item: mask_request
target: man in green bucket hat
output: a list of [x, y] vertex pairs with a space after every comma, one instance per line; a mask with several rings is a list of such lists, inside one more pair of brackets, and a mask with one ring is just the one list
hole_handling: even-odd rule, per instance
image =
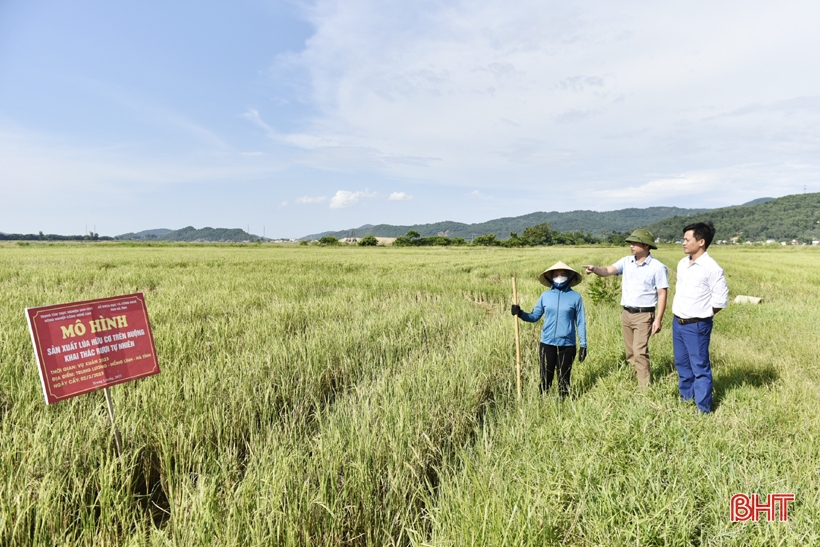
[[626, 358], [635, 368], [639, 387], [647, 387], [651, 381], [651, 371], [648, 345], [650, 336], [660, 332], [667, 299], [668, 284], [668, 274], [666, 266], [652, 256], [650, 251], [657, 248], [652, 234], [647, 229], [635, 229], [626, 240], [630, 245], [630, 255], [607, 267], [588, 265], [584, 266], [587, 274], [594, 274], [604, 277], [612, 275], [623, 275], [621, 304], [623, 308], [621, 316]]

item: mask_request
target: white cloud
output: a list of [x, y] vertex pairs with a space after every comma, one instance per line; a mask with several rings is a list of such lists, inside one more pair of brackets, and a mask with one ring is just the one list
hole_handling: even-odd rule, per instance
[[146, 185], [162, 185], [182, 183], [210, 183], [228, 180], [243, 181], [272, 176], [283, 168], [280, 160], [265, 158], [252, 162], [233, 152], [226, 153], [207, 149], [203, 151], [152, 155], [133, 143], [103, 147], [83, 142], [79, 139], [51, 136], [18, 129], [7, 130], [0, 126], [0, 163], [2, 170], [0, 188], [5, 198], [16, 197], [52, 195], [58, 198], [70, 193], [74, 195], [122, 185], [140, 188]]
[[339, 190], [330, 201], [330, 209], [337, 209], [350, 207], [356, 204], [364, 198], [373, 198], [378, 197], [378, 194], [374, 192], [370, 192], [369, 190], [352, 192], [343, 190]]
[[647, 201], [654, 202], [660, 199], [706, 193], [717, 186], [721, 182], [714, 173], [689, 173], [674, 177], [661, 178], [652, 180], [640, 185], [595, 191], [596, 196], [618, 200], [631, 200], [636, 202]]
[[[338, 190], [331, 199], [326, 196], [310, 197], [306, 196], [295, 199], [295, 202], [302, 204], [312, 204], [325, 203], [329, 201], [329, 208], [334, 209], [344, 209], [355, 205], [366, 199], [375, 199], [379, 198], [384, 199], [380, 194], [367, 189], [363, 191], [356, 191]], [[387, 199], [395, 201], [400, 200], [410, 200], [414, 198], [404, 192], [392, 192]]]
[[475, 190], [465, 195], [470, 198], [482, 200], [491, 200], [495, 199], [493, 196], [485, 194], [477, 190]]
[[279, 138], [279, 137], [275, 129], [263, 121], [257, 109], [249, 109], [241, 116], [251, 121], [255, 125], [259, 127], [264, 130], [268, 137], [273, 138]]
[[761, 197], [775, 197], [803, 192], [803, 184], [817, 192], [816, 180], [820, 179], [820, 168], [816, 165], [777, 163], [751, 163], [729, 167], [685, 172], [671, 176], [648, 177], [645, 183], [624, 185], [614, 187], [605, 181], [593, 185], [594, 189], [574, 194], [584, 201], [585, 207], [603, 210], [625, 207], [645, 207], [651, 205], [662, 205], [712, 208], [739, 204]]
[[329, 198], [326, 196], [311, 197], [309, 196], [304, 196], [296, 199], [294, 203], [303, 204], [316, 204], [323, 203], [327, 202]]
[[[280, 60], [280, 65], [306, 75], [307, 95], [317, 114], [298, 130], [280, 138], [305, 151], [300, 162], [338, 171], [376, 171], [436, 184], [466, 186], [480, 183], [483, 188], [537, 190], [560, 183], [585, 196], [602, 182], [624, 195], [653, 180], [675, 180], [681, 173], [731, 169], [760, 160], [770, 165], [805, 162], [820, 167], [820, 103], [802, 100], [798, 117], [774, 107], [799, 97], [811, 97], [820, 87], [820, 72], [807, 70], [820, 43], [812, 23], [820, 17], [820, 4], [806, 0], [787, 0], [776, 5], [764, 2], [712, 4], [704, 2], [680, 5], [594, 1], [583, 6], [552, 1], [444, 3], [422, 0], [411, 5], [373, 0], [318, 0], [308, 15], [316, 29], [303, 51]], [[552, 196], [553, 207], [572, 207], [570, 192]], [[421, 161], [397, 161], [392, 158], [417, 158]]]

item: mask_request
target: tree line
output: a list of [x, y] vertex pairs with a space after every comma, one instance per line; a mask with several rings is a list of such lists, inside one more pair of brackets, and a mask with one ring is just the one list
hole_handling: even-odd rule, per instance
[[[471, 241], [458, 237], [435, 236], [423, 237], [415, 230], [408, 231], [405, 235], [397, 237], [392, 246], [403, 247], [442, 246], [469, 246], [527, 247], [538, 246], [565, 245], [600, 244], [623, 245], [630, 232], [623, 232], [613, 231], [601, 237], [596, 236], [589, 232], [577, 231], [566, 231], [560, 232], [552, 229], [549, 223], [545, 222], [525, 228], [520, 236], [517, 232], [511, 232], [509, 238], [502, 240], [497, 238], [496, 234], [486, 234], [475, 237]], [[359, 246], [376, 246], [378, 242], [377, 238], [369, 234], [357, 242]], [[318, 245], [339, 245], [339, 240], [333, 236], [324, 236], [318, 240]]]
[[41, 231], [37, 234], [8, 234], [0, 233], [0, 240], [13, 241], [112, 241], [114, 238], [107, 236], [100, 236], [98, 233], [92, 232], [86, 235], [69, 235], [45, 234]]

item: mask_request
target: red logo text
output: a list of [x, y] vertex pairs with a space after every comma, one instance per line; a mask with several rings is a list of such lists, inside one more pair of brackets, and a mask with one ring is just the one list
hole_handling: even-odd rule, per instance
[[777, 521], [784, 522], [788, 521], [788, 503], [795, 500], [794, 494], [779, 493], [775, 494], [768, 494], [764, 500], [757, 494], [748, 495], [740, 493], [732, 496], [730, 503], [730, 518], [732, 522], [755, 521], [759, 521], [762, 514], [767, 522]]

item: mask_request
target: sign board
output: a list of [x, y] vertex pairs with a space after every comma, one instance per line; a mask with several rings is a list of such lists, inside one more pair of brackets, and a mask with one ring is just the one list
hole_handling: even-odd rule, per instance
[[143, 293], [25, 309], [45, 397], [48, 404], [159, 373], [155, 347]]

